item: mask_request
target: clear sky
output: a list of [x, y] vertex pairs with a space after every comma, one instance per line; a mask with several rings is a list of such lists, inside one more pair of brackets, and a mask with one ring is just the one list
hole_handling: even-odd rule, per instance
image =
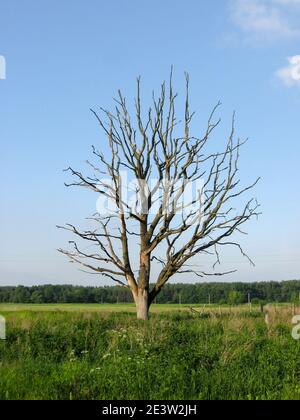
[[263, 216], [248, 226], [249, 235], [242, 244], [257, 264], [254, 269], [235, 250], [225, 253], [223, 260], [225, 269], [238, 268], [238, 273], [227, 277], [227, 281], [262, 281], [300, 278], [299, 210], [300, 206], [299, 173], [300, 133], [300, 0], [153, 0], [149, 2], [142, 0], [2, 0], [0, 10], [0, 55], [6, 60], [6, 80], [0, 80], [0, 186], [1, 194], [0, 221], [0, 284], [75, 283], [102, 284], [94, 278], [81, 272], [57, 253], [56, 248], [63, 246], [70, 237], [55, 228], [56, 224], [79, 223], [95, 211], [95, 198], [92, 193], [65, 189], [66, 175], [61, 170], [70, 165], [79, 169], [89, 157], [91, 144], [101, 145], [100, 131], [88, 108], [109, 107], [118, 88], [122, 89], [128, 98], [134, 94], [136, 75], [142, 75], [146, 101], [152, 88], [158, 88], [161, 80], [168, 77], [170, 66], [174, 65], [176, 85], [180, 93], [184, 83], [183, 72], [189, 71], [191, 79], [192, 103], [200, 120], [204, 121], [212, 106], [220, 99], [223, 103], [221, 113], [224, 129], [230, 126], [230, 117], [233, 110], [237, 111], [238, 134], [251, 139], [243, 151], [241, 178], [246, 182], [261, 176], [262, 180], [254, 193], [262, 205]]

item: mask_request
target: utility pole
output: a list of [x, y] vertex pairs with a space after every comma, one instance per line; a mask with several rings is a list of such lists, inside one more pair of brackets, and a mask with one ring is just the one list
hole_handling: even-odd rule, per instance
[[252, 294], [248, 293], [248, 304], [251, 312], [252, 309], [252, 306], [251, 295]]

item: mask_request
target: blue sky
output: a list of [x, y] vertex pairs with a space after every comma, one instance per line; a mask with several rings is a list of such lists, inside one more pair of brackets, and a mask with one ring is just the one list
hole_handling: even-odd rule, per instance
[[191, 77], [192, 103], [200, 122], [204, 122], [211, 108], [218, 100], [222, 101], [220, 134], [229, 127], [232, 111], [237, 110], [237, 127], [239, 135], [251, 138], [243, 151], [241, 176], [245, 183], [261, 175], [262, 179], [255, 192], [262, 206], [263, 216], [248, 227], [249, 235], [242, 243], [257, 265], [253, 269], [234, 249], [223, 256], [224, 269], [238, 268], [238, 272], [225, 280], [258, 281], [300, 278], [299, 210], [300, 204], [299, 180], [300, 34], [300, 0], [222, 0], [198, 1], [167, 0], [161, 1], [113, 0], [109, 2], [98, 0], [32, 1], [2, 0], [0, 12], [0, 54], [6, 60], [6, 80], [0, 80], [0, 131], [1, 147], [0, 162], [1, 216], [0, 235], [0, 284], [74, 283], [101, 284], [99, 280], [80, 272], [57, 253], [56, 248], [63, 246], [69, 237], [54, 227], [67, 222], [79, 223], [95, 211], [95, 197], [91, 193], [64, 189], [66, 176], [61, 170], [68, 166], [82, 168], [85, 160], [89, 158], [91, 144], [101, 145], [101, 134], [88, 108], [109, 107], [119, 87], [129, 99], [134, 93], [136, 75], [142, 75], [145, 102], [149, 100], [150, 93], [168, 74], [173, 63], [175, 72], [174, 82], [180, 94], [184, 84], [183, 72], [188, 71]]

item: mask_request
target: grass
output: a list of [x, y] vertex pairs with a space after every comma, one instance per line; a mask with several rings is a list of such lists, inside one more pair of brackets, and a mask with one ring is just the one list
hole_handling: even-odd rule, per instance
[[[118, 312], [127, 313], [135, 313], [136, 309], [134, 304], [22, 304], [0, 303], [0, 313], [7, 312], [32, 311], [35, 312], [95, 312], [106, 313], [114, 313]], [[249, 310], [248, 304], [235, 307], [225, 306], [219, 307], [219, 305], [200, 305], [191, 304], [193, 305], [181, 304], [153, 304], [151, 307], [151, 313], [179, 312], [186, 311], [190, 311], [191, 306], [204, 312], [208, 312], [211, 310], [216, 310], [224, 312], [248, 312]], [[253, 306], [253, 311], [259, 311], [259, 306]]]
[[271, 312], [269, 325], [265, 324], [264, 316], [257, 311], [242, 310], [230, 311], [224, 307], [220, 315], [218, 308], [207, 310], [199, 315], [194, 315], [185, 308], [154, 307], [150, 323], [136, 322], [132, 306], [115, 305], [96, 307], [92, 305], [0, 305], [0, 313], [7, 318], [7, 341], [0, 341], [0, 399], [146, 399], [249, 400], [300, 400], [300, 343], [291, 338], [291, 313], [288, 307]]
[[[0, 313], [3, 312], [29, 311], [50, 312], [50, 311], [59, 312], [105, 312], [113, 313], [118, 312], [135, 313], [136, 309], [134, 304], [22, 304], [0, 303]], [[161, 305], [152, 305], [151, 310], [152, 313], [158, 313], [170, 311], [176, 312], [182, 310], [188, 310], [192, 305], [166, 304]], [[193, 305], [193, 307], [200, 307], [204, 307], [201, 305]]]

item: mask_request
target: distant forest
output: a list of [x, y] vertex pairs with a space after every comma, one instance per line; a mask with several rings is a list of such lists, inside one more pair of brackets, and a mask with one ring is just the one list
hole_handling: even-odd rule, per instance
[[[247, 303], [250, 297], [252, 303], [283, 302], [299, 302], [300, 292], [300, 281], [286, 281], [284, 282], [235, 283], [212, 283], [190, 284], [170, 284], [165, 287], [157, 298], [156, 303], [161, 304], [169, 303], [173, 304], [177, 303], [188, 304], [238, 304]], [[109, 303], [129, 303], [133, 301], [130, 291], [125, 288], [119, 287], [89, 287], [65, 285], [42, 285], [32, 287], [18, 286], [14, 287], [12, 286], [0, 287], [0, 302], [5, 303]]]

